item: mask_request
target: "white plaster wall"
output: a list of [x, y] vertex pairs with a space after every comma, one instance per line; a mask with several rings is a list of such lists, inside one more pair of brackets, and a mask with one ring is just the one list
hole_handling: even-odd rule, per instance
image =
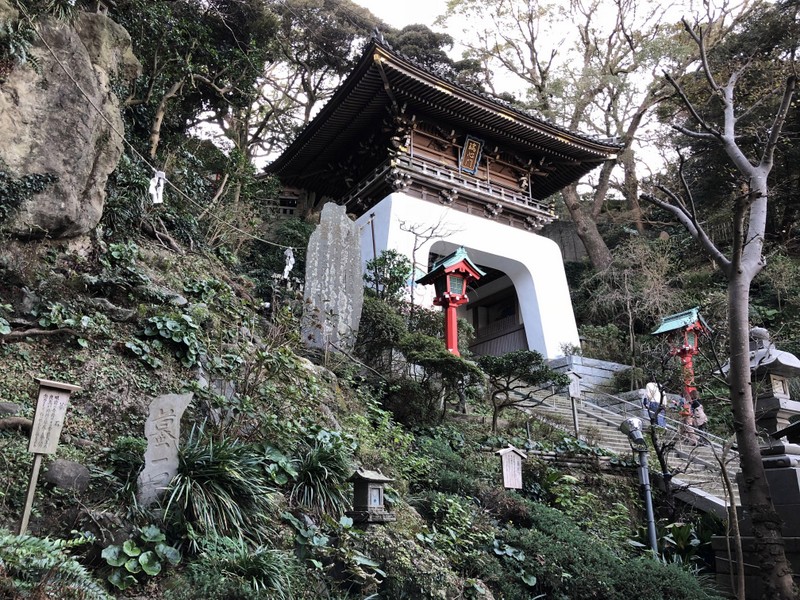
[[[379, 256], [383, 250], [393, 249], [411, 258], [414, 245], [414, 236], [408, 229], [421, 231], [438, 224], [442, 235], [423, 244], [416, 252], [417, 263], [414, 278], [418, 278], [426, 272], [429, 252], [433, 249], [439, 254], [447, 254], [464, 245], [474, 263], [501, 270], [508, 275], [517, 291], [529, 348], [539, 351], [548, 359], [563, 355], [562, 344], [579, 345], [579, 339], [560, 250], [555, 242], [532, 233], [395, 192], [357, 219], [361, 232], [362, 257], [365, 262], [373, 258], [373, 229], [375, 250]], [[416, 286], [415, 301], [424, 306], [432, 306], [433, 286]]]

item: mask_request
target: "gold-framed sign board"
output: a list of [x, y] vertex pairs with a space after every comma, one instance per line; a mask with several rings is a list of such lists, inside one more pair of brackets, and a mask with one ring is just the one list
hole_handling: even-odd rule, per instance
[[477, 173], [483, 149], [483, 141], [477, 138], [468, 135], [465, 140], [459, 159], [459, 170], [473, 175]]

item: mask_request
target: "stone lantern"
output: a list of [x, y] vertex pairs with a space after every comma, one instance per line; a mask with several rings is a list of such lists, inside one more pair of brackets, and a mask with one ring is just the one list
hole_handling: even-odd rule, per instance
[[[760, 448], [765, 475], [775, 509], [781, 522], [780, 527], [787, 557], [795, 573], [800, 569], [800, 421], [790, 424], [791, 418], [800, 414], [800, 402], [790, 400], [788, 378], [800, 376], [800, 360], [790, 353], [778, 350], [772, 342], [766, 329], [753, 327], [750, 332], [750, 359], [751, 379], [755, 401], [755, 415], [758, 428], [769, 436], [762, 437]], [[755, 549], [757, 540], [753, 537], [749, 513], [743, 510], [740, 523], [745, 564], [757, 562]], [[728, 555], [730, 541], [724, 536], [715, 536], [711, 541], [719, 564], [726, 565], [725, 571], [735, 568]], [[761, 597], [761, 583], [757, 573], [745, 569], [746, 587], [753, 597]], [[742, 503], [745, 507], [750, 504], [741, 470], [736, 477]], [[718, 570], [717, 582], [723, 586], [729, 581], [730, 573]], [[722, 367], [722, 372], [727, 375], [730, 362]]]
[[763, 328], [752, 328], [750, 332], [750, 366], [756, 405], [755, 410], [756, 420], [760, 428], [771, 434], [788, 427], [792, 416], [800, 415], [800, 402], [791, 400], [789, 394], [788, 378], [800, 376], [800, 360], [791, 353], [778, 350], [771, 341], [768, 331]]
[[457, 336], [457, 307], [467, 303], [467, 286], [485, 275], [470, 259], [465, 249], [461, 247], [453, 253], [435, 262], [430, 272], [415, 282], [424, 285], [434, 284], [435, 293], [433, 305], [442, 306], [445, 310], [445, 340], [448, 351], [459, 356]]
[[349, 479], [354, 486], [353, 510], [346, 513], [357, 523], [384, 523], [396, 520], [396, 515], [386, 510], [384, 503], [384, 492], [385, 484], [394, 480], [379, 472], [359, 468]]

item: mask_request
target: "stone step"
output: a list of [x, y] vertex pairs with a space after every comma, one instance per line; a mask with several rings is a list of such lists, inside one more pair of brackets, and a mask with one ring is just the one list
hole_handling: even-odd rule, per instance
[[[674, 478], [680, 480], [689, 489], [681, 492], [682, 498], [691, 500], [693, 489], [701, 490], [701, 501], [697, 505], [704, 509], [723, 514], [726, 496], [723, 486], [718, 463], [710, 446], [694, 446], [681, 439], [675, 429], [666, 429], [661, 434], [662, 443], [675, 443], [670, 455], [670, 467], [675, 469]], [[589, 403], [578, 403], [578, 420], [580, 435], [590, 443], [623, 457], [632, 455], [627, 436], [618, 431], [619, 425], [626, 415], [605, 411], [593, 415], [594, 408]], [[548, 396], [542, 404], [528, 406], [525, 411], [567, 432], [574, 433], [572, 405], [570, 399], [564, 396]], [[738, 458], [728, 464], [729, 475], [734, 478], [738, 465]], [[640, 417], [639, 408], [631, 407], [630, 413]], [[655, 461], [655, 456], [651, 456], [651, 467]], [[738, 495], [738, 489], [733, 492]]]

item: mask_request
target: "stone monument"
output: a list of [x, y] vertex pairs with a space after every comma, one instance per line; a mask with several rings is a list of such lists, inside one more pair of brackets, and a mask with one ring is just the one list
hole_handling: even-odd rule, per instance
[[145, 426], [145, 434], [148, 444], [144, 455], [145, 466], [138, 479], [137, 500], [141, 507], [147, 507], [156, 502], [177, 472], [178, 464], [178, 450], [180, 438], [180, 419], [193, 397], [193, 393], [186, 394], [168, 394], [157, 397], [150, 404], [148, 417]]
[[363, 286], [359, 229], [356, 224], [347, 217], [344, 206], [328, 203], [323, 206], [320, 224], [312, 234], [309, 242], [306, 260], [306, 272], [304, 298], [303, 334], [309, 346], [326, 350], [331, 349], [352, 350], [359, 323], [363, 301]]

